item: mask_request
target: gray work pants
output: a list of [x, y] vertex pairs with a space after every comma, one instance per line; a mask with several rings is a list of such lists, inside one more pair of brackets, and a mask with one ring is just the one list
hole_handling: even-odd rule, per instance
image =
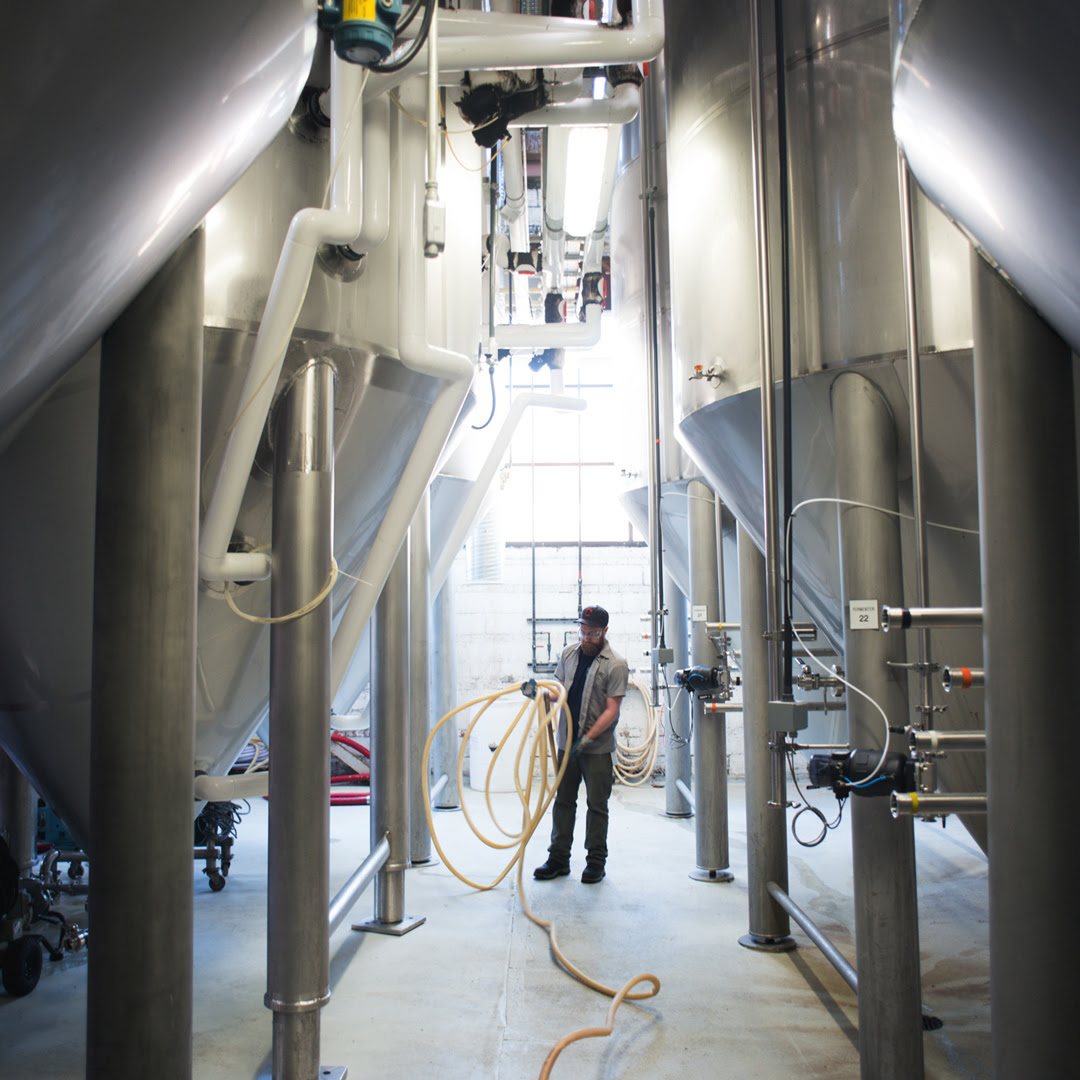
[[[608, 803], [613, 785], [613, 765], [610, 753], [573, 755], [569, 762], [553, 803], [553, 824], [549, 849], [549, 862], [559, 866], [569, 865], [580, 782], [584, 779], [587, 798], [585, 845], [588, 865], [603, 868], [607, 856]], [[566, 751], [560, 751], [557, 758], [560, 766]]]

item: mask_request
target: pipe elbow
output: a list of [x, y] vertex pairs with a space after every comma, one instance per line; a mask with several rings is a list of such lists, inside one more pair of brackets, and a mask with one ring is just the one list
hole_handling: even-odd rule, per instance
[[199, 577], [205, 581], [221, 581], [226, 582], [264, 580], [271, 576], [271, 560], [266, 552], [228, 552], [222, 555], [217, 555], [201, 551], [199, 557]]

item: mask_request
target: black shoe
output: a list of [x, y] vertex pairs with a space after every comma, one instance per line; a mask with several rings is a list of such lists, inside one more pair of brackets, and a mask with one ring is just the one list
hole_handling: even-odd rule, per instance
[[587, 865], [582, 874], [581, 881], [586, 884], [594, 884], [599, 882], [605, 877], [605, 870], [603, 866], [597, 866]]
[[569, 875], [570, 871], [569, 865], [553, 863], [550, 859], [542, 865], [536, 868], [533, 873], [534, 878], [538, 880], [551, 880], [558, 877]]

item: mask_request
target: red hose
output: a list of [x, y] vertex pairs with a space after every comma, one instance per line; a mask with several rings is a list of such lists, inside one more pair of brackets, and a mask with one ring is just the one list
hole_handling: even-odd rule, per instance
[[332, 784], [367, 784], [370, 780], [370, 773], [355, 773], [351, 774], [346, 774], [331, 776], [330, 780]]
[[344, 735], [337, 732], [332, 732], [331, 737], [332, 741], [340, 743], [349, 747], [366, 758], [370, 760], [370, 753], [368, 749], [358, 742]]
[[332, 793], [330, 797], [330, 806], [353, 805], [369, 805], [369, 794]]

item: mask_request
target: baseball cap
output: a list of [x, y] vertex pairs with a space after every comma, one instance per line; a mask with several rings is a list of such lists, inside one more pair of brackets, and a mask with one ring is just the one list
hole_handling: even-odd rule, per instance
[[609, 616], [607, 610], [598, 605], [593, 605], [582, 608], [581, 617], [577, 621], [584, 625], [596, 628], [605, 628], [608, 626]]

